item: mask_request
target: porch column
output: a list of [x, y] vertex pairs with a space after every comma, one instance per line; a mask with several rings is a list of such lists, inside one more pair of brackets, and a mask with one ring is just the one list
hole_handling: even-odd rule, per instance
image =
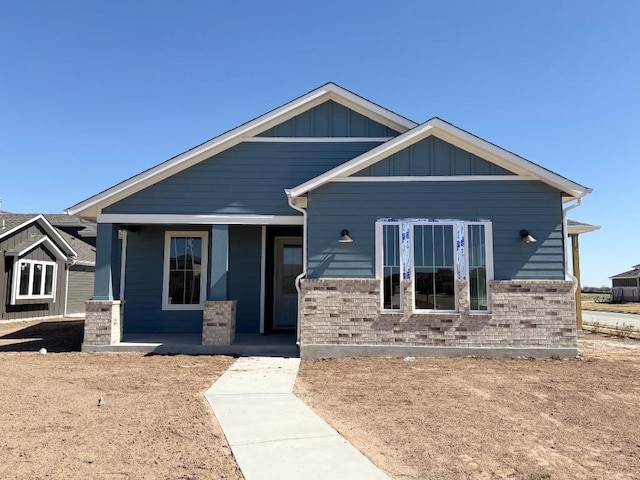
[[572, 253], [573, 275], [577, 280], [577, 286], [575, 294], [576, 312], [576, 326], [579, 331], [582, 330], [583, 324], [582, 316], [581, 295], [580, 261], [579, 252], [579, 236], [576, 234], [570, 236], [572, 244]]
[[118, 229], [117, 225], [108, 223], [97, 223], [95, 279], [94, 282], [94, 292], [92, 300], [113, 300], [119, 293], [116, 287], [119, 280], [119, 256]]
[[209, 285], [209, 290], [207, 296], [207, 300], [214, 301], [224, 301], [228, 300], [228, 272], [229, 236], [228, 225], [213, 225], [212, 227], [209, 257], [210, 258]]
[[212, 225], [209, 255], [210, 260], [209, 273], [209, 286], [207, 294], [207, 300], [204, 304], [203, 311], [203, 322], [202, 345], [229, 345], [233, 343], [235, 336], [236, 302], [228, 299], [229, 242], [229, 230], [228, 225]]
[[118, 226], [110, 223], [97, 223], [96, 252], [96, 261], [94, 283], [94, 293], [92, 299], [86, 302], [85, 329], [84, 327], [83, 351], [94, 351], [102, 346], [113, 345], [119, 343], [122, 337], [121, 302], [117, 299], [119, 295], [120, 267], [120, 249], [118, 237]]

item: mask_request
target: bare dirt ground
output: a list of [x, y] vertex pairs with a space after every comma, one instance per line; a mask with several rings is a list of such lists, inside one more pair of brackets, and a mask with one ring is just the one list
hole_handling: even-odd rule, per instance
[[[201, 394], [233, 362], [233, 358], [220, 356], [144, 356], [140, 354], [84, 354], [79, 352], [83, 325], [81, 320], [0, 324], [0, 479], [242, 479], [241, 474], [217, 422]], [[43, 346], [51, 353], [44, 355], [37, 352]], [[104, 399], [104, 406], [96, 406], [101, 395]]]
[[557, 479], [640, 479], [640, 342], [586, 334], [579, 343], [585, 354], [578, 360], [476, 359], [416, 359], [410, 363], [399, 359], [346, 359], [302, 362], [295, 391], [301, 398], [391, 477], [398, 479], [488, 479], [499, 478], [532, 480]]

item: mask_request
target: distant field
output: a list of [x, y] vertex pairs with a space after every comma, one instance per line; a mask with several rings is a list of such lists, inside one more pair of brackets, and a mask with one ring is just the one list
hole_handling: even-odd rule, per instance
[[582, 302], [609, 302], [611, 295], [608, 293], [583, 293], [581, 294]]

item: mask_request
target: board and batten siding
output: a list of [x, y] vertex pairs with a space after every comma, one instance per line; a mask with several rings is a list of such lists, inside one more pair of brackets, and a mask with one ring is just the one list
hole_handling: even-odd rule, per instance
[[331, 100], [329, 100], [270, 129], [258, 135], [258, 137], [395, 137], [400, 133], [367, 117]]
[[[64, 314], [66, 277], [65, 262], [59, 259], [42, 244], [25, 254], [21, 259], [49, 261], [56, 262], [57, 266], [56, 286], [55, 299], [18, 300], [16, 305], [10, 305], [14, 265], [20, 259], [4, 256], [2, 274], [0, 278], [0, 318], [4, 320], [11, 320], [46, 317], [51, 316], [60, 316]], [[33, 223], [5, 238], [0, 241], [0, 252], [7, 251], [37, 235], [46, 235], [46, 233], [37, 223]]]
[[436, 137], [430, 136], [370, 166], [358, 172], [353, 176], [456, 176], [479, 175], [514, 175], [514, 173]]
[[[538, 181], [480, 181], [476, 182], [422, 182], [330, 183], [310, 192], [308, 206], [308, 278], [375, 278], [375, 221], [384, 217], [407, 218], [439, 218], [469, 220], [484, 219], [492, 221], [493, 229], [494, 278], [498, 280], [523, 279], [564, 279], [564, 245], [562, 233], [562, 205], [560, 192]], [[518, 232], [526, 228], [538, 241], [533, 244], [522, 244]], [[337, 243], [341, 229], [347, 229], [354, 243]]]
[[95, 267], [82, 265], [69, 266], [68, 277], [67, 304], [66, 314], [78, 314], [85, 313], [85, 302], [91, 298], [93, 294]]
[[376, 146], [381, 142], [366, 142], [328, 143], [270, 143], [254, 142], [242, 143], [142, 190], [104, 209], [102, 213], [143, 214], [193, 214], [300, 215], [289, 207], [284, 190], [298, 185]]

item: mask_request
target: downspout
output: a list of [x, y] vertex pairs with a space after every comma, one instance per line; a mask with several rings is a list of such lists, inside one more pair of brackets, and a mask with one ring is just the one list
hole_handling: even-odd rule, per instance
[[565, 252], [565, 279], [570, 279], [573, 283], [572, 294], [576, 295], [575, 294], [578, 283], [577, 278], [570, 273], [569, 268], [568, 256], [569, 250], [568, 235], [567, 216], [567, 212], [571, 210], [580, 206], [582, 202], [582, 197], [578, 197], [576, 203], [563, 209], [563, 239], [566, 243]]
[[296, 338], [296, 345], [300, 348], [301, 324], [301, 291], [300, 282], [307, 274], [307, 213], [306, 209], [296, 206], [294, 198], [291, 195], [291, 191], [287, 188], [285, 192], [287, 196], [288, 203], [291, 208], [302, 213], [303, 217], [303, 239], [302, 243], [303, 249], [303, 271], [295, 278], [295, 285], [298, 295], [298, 316]]

